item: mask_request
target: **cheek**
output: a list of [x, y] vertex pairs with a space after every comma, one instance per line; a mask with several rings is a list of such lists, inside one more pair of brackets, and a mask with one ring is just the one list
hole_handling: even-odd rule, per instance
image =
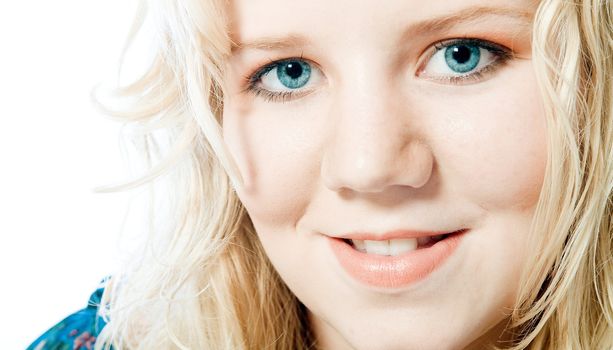
[[228, 103], [224, 119], [224, 138], [244, 180], [245, 186], [236, 191], [256, 226], [264, 225], [274, 227], [293, 225], [304, 212], [312, 192], [316, 190], [319, 179], [319, 161], [318, 152], [321, 136], [314, 132], [319, 128], [307, 125], [305, 121], [313, 119], [303, 115], [278, 113], [279, 111], [260, 110], [257, 114], [243, 115], [231, 107], [239, 103]]
[[490, 210], [505, 208], [522, 210], [532, 207], [538, 199], [543, 180], [547, 157], [546, 124], [544, 113], [536, 85], [531, 74], [519, 75], [525, 80], [508, 78], [503, 90], [498, 87], [476, 97], [465, 96], [454, 103], [445, 104], [443, 114], [450, 116], [445, 122], [444, 133], [435, 144], [441, 175], [458, 194]]

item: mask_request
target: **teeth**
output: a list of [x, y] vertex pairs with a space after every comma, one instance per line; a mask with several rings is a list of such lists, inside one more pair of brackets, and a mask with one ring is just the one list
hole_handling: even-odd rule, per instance
[[415, 250], [418, 245], [416, 239], [399, 239], [395, 240], [390, 240], [390, 255], [394, 256], [398, 255]]
[[390, 245], [388, 240], [382, 241], [377, 241], [365, 240], [364, 243], [366, 252], [370, 254], [383, 255], [390, 255], [389, 251], [389, 247]]
[[370, 254], [391, 256], [395, 256], [415, 250], [418, 244], [417, 239], [397, 239], [393, 240], [376, 241], [368, 240], [352, 240], [354, 247], [359, 251]]

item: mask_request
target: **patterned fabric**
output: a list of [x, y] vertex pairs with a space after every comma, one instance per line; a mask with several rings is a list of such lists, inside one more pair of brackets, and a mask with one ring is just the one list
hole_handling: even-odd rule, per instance
[[29, 346], [26, 350], [92, 350], [98, 335], [106, 324], [102, 317], [98, 315], [98, 309], [107, 279], [105, 279], [94, 293], [90, 297], [86, 308], [74, 313], [67, 317], [47, 331]]

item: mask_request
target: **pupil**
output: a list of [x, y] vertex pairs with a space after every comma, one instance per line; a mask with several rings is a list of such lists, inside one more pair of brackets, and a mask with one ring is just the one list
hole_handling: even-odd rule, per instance
[[469, 60], [471, 55], [471, 51], [468, 47], [464, 46], [456, 46], [452, 48], [452, 56], [455, 61], [461, 64], [465, 63]]
[[301, 65], [297, 62], [291, 62], [286, 64], [285, 68], [285, 72], [290, 78], [295, 79], [299, 78], [302, 74], [303, 73], [303, 69]]

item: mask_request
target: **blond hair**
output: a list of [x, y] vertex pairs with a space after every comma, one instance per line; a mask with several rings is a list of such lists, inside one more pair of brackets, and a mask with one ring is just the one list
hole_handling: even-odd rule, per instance
[[[144, 248], [115, 276], [104, 294], [104, 314], [109, 320], [96, 345], [97, 350], [112, 345], [117, 349], [266, 349], [306, 349], [315, 347], [304, 308], [279, 277], [265, 255], [251, 223], [233, 188], [241, 183], [240, 175], [227, 151], [221, 135], [224, 64], [231, 51], [223, 0], [143, 0], [131, 38], [137, 33], [144, 17], [152, 20], [159, 33], [154, 60], [144, 74], [129, 85], [118, 89], [118, 95], [134, 99], [130, 109], [109, 112], [134, 127], [133, 141], [140, 146], [149, 165], [148, 174], [122, 187], [148, 186], [168, 206], [161, 209], [152, 205], [150, 216], [151, 226]], [[583, 1], [543, 0], [534, 18], [533, 59], [546, 110], [548, 130], [548, 160], [545, 179], [532, 228], [535, 252], [527, 262], [509, 330], [515, 335], [513, 349], [613, 349], [613, 273], [612, 250], [613, 122], [612, 118], [613, 16], [609, 1]]]

